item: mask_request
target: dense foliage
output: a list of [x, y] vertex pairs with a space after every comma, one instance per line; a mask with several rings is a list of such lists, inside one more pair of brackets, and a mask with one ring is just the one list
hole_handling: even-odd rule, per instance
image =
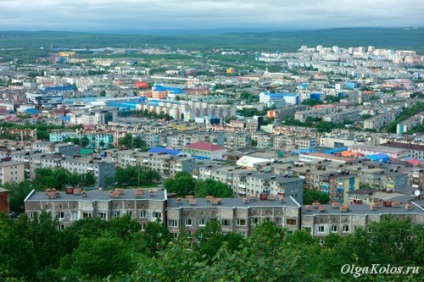
[[208, 196], [218, 197], [222, 198], [226, 198], [233, 197], [233, 191], [229, 186], [222, 182], [210, 179], [204, 180], [198, 180], [194, 179], [190, 173], [186, 172], [178, 172], [174, 178], [169, 178], [165, 180], [164, 185], [165, 189], [170, 193], [176, 193], [177, 196], [181, 196], [194, 195], [198, 198], [202, 198]]
[[423, 255], [424, 249], [424, 227], [420, 225], [413, 225], [407, 220], [397, 220], [392, 217], [386, 217], [381, 223], [372, 223], [369, 231], [359, 228], [345, 238], [335, 234], [328, 235], [323, 246], [306, 231], [301, 230], [291, 233], [278, 227], [272, 222], [266, 221], [256, 227], [250, 236], [246, 238], [237, 233], [223, 233], [220, 224], [215, 221], [210, 221], [193, 235], [173, 239], [166, 226], [159, 222], [149, 222], [143, 233], [139, 223], [133, 220], [127, 215], [107, 221], [97, 218], [81, 219], [63, 230], [58, 230], [59, 222], [52, 218], [50, 214], [44, 212], [32, 220], [23, 215], [15, 220], [10, 220], [3, 214], [0, 218], [0, 276], [3, 281], [181, 281], [350, 281], [355, 279], [354, 275], [358, 275], [365, 281], [419, 281], [419, 274], [369, 274], [341, 273], [342, 267], [347, 264], [359, 267], [370, 267], [374, 264], [389, 265], [398, 267], [419, 266], [424, 265]]

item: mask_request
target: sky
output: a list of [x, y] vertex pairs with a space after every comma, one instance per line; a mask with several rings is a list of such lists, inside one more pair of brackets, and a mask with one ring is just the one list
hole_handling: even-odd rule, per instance
[[84, 31], [90, 32], [97, 31], [154, 30], [203, 29], [257, 29], [261, 28], [275, 30], [312, 29], [348, 27], [424, 27], [424, 0], [263, 0], [114, 0], [0, 0], [0, 30], [39, 30]]

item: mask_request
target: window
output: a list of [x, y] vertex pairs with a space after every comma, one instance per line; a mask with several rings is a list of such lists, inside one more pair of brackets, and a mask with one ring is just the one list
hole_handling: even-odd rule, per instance
[[114, 218], [116, 218], [120, 217], [120, 211], [114, 211]]
[[143, 232], [146, 228], [147, 224], [146, 223], [142, 223], [141, 225], [141, 229]]
[[177, 220], [168, 220], [168, 226], [171, 227], [177, 227], [178, 225], [178, 224]]
[[157, 218], [161, 219], [162, 217], [161, 212], [153, 212], [152, 215], [153, 218]]
[[140, 218], [146, 218], [147, 217], [147, 213], [146, 210], [141, 210], [140, 213]]
[[98, 217], [102, 219], [106, 219], [107, 217], [106, 218], [106, 213], [102, 212], [100, 212], [99, 214], [98, 212]]
[[78, 212], [76, 211], [72, 211], [71, 214], [71, 220], [78, 220]]
[[57, 216], [59, 219], [63, 219], [65, 216], [64, 217], [64, 212], [59, 212], [58, 211]]
[[325, 228], [323, 225], [319, 225], [321, 226], [318, 226], [318, 232], [324, 232]]
[[251, 222], [253, 224], [251, 225], [255, 225], [259, 224], [260, 220], [259, 222], [259, 218], [252, 218]]
[[237, 219], [236, 224], [238, 226], [245, 226], [246, 224], [246, 220], [244, 219]]
[[91, 218], [92, 216], [92, 214], [90, 213], [83, 213], [83, 218]]
[[222, 220], [222, 224], [223, 226], [227, 226], [231, 225], [231, 220], [225, 219]]
[[127, 211], [126, 213], [131, 219], [133, 216], [133, 212], [131, 211]]
[[319, 240], [320, 245], [324, 245], [324, 240], [325, 239], [321, 238]]
[[206, 224], [206, 223], [205, 219], [198, 219], [198, 226], [205, 226]]
[[331, 228], [331, 232], [335, 233], [338, 232], [338, 226], [334, 225], [332, 225]]
[[349, 232], [349, 226], [348, 225], [344, 225], [343, 228], [343, 232]]
[[178, 239], [178, 233], [171, 233], [172, 237], [176, 239], [177, 237]]
[[185, 222], [186, 227], [187, 226], [191, 226], [192, 224], [192, 219], [186, 219]]
[[287, 219], [286, 222], [287, 225], [296, 225], [297, 220], [295, 219]]

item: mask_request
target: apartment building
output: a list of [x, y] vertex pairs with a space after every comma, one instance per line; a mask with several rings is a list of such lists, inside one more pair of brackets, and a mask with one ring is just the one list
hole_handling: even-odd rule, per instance
[[25, 174], [24, 163], [20, 162], [10, 161], [2, 161], [4, 162], [0, 162], [0, 176], [1, 184], [3, 185], [6, 183], [19, 183], [25, 180]]
[[131, 218], [137, 220], [141, 225], [143, 230], [149, 221], [155, 221], [159, 218], [162, 222], [166, 222], [166, 206], [167, 196], [166, 191], [135, 189], [117, 189], [113, 191], [97, 190], [85, 191], [78, 188], [67, 188], [65, 192], [52, 190], [47, 190], [44, 192], [37, 192], [34, 190], [28, 195], [24, 201], [26, 214], [31, 219], [43, 210], [51, 213], [53, 217], [57, 217], [61, 228], [71, 225], [74, 221], [85, 218], [92, 218], [97, 217], [105, 220], [109, 220], [115, 218], [128, 214]]
[[240, 167], [230, 166], [208, 165], [203, 165], [198, 168], [197, 178], [202, 180], [211, 179], [227, 184], [229, 187], [233, 187], [234, 185], [233, 186], [234, 175], [243, 172], [247, 172], [248, 170]]
[[252, 138], [250, 133], [245, 133], [240, 132], [236, 133], [225, 133], [225, 146], [227, 149], [234, 150], [250, 147], [252, 142]]
[[186, 153], [192, 156], [197, 159], [202, 160], [220, 160], [224, 159], [224, 157], [227, 151], [226, 148], [206, 142], [198, 142], [187, 145], [182, 149], [184, 153]]
[[395, 120], [397, 115], [401, 113], [401, 110], [392, 110], [392, 111], [367, 119], [364, 122], [363, 128], [366, 129], [373, 129], [378, 130], [382, 128], [388, 124], [389, 123]]
[[63, 155], [74, 155], [75, 153], [75, 145], [73, 144], [61, 143], [53, 143], [46, 141], [37, 141], [32, 144], [32, 147], [33, 151], [41, 153], [48, 153], [46, 154], [55, 153], [59, 153]]
[[295, 112], [294, 119], [300, 121], [300, 122], [304, 122], [309, 118], [321, 118], [326, 115], [337, 112], [336, 111], [336, 107], [334, 106], [332, 107], [328, 107], [320, 109], [316, 109], [305, 111], [299, 111]]
[[110, 133], [100, 132], [87, 133], [75, 132], [62, 132], [53, 132], [49, 134], [49, 142], [57, 142], [61, 143], [67, 140], [71, 140], [75, 138], [81, 141], [85, 137], [87, 138], [89, 143], [88, 146], [97, 148], [101, 147], [102, 148], [106, 148], [110, 145], [114, 146], [114, 134]]
[[367, 230], [371, 223], [382, 221], [386, 215], [390, 215], [397, 219], [401, 220], [406, 218], [410, 219], [413, 224], [424, 224], [424, 209], [415, 203], [402, 204], [399, 202], [386, 201], [385, 204], [379, 201], [369, 205], [340, 205], [336, 204], [330, 205], [321, 205], [317, 204], [312, 206], [302, 206], [302, 216], [301, 214], [302, 229], [311, 232], [312, 236], [320, 238], [322, 244], [324, 238], [331, 234], [337, 234], [341, 236], [346, 236], [353, 233], [358, 227]]
[[255, 141], [257, 145], [255, 146], [259, 149], [273, 148], [273, 140], [274, 136], [267, 134], [259, 133], [255, 133], [257, 134], [252, 134], [252, 140], [254, 140]]
[[94, 159], [90, 157], [89, 158], [75, 157], [67, 157], [61, 159], [60, 163], [60, 167], [76, 173], [81, 174], [91, 173], [94, 177], [96, 181], [95, 187], [106, 187], [111, 184], [108, 183], [108, 179], [113, 179], [115, 176], [115, 163], [113, 162], [103, 160], [100, 158]]
[[258, 224], [265, 221], [274, 221], [278, 227], [285, 228], [291, 233], [299, 229], [299, 219], [300, 207], [294, 199], [290, 198], [277, 198], [265, 195], [261, 198], [254, 196], [243, 198], [230, 198], [220, 199], [208, 198], [196, 199], [192, 198], [184, 199], [169, 199], [167, 202], [167, 225], [171, 233], [176, 237], [183, 231], [194, 234], [196, 230], [205, 226], [208, 221], [218, 221], [221, 225], [223, 233], [235, 232], [244, 236], [250, 235]]
[[234, 193], [240, 196], [243, 196], [251, 194], [256, 194], [258, 195], [262, 193], [271, 194], [277, 194], [286, 197], [292, 197], [299, 203], [303, 203], [303, 186], [304, 180], [299, 178], [292, 178], [287, 176], [283, 176], [270, 173], [263, 173], [255, 171], [248, 171], [246, 172], [241, 172], [233, 175], [233, 186], [232, 186]]
[[173, 177], [176, 173], [184, 171], [187, 172], [192, 173], [195, 165], [195, 158], [184, 155], [180, 155], [176, 156], [165, 154], [158, 154], [148, 153], [130, 150], [120, 151], [114, 152], [114, 150], [105, 151], [107, 158], [115, 162], [119, 167], [138, 166], [138, 165], [149, 168], [156, 171], [164, 178]]
[[341, 123], [342, 123], [347, 120], [353, 122], [361, 119], [361, 110], [347, 110], [343, 111], [329, 114], [322, 116], [322, 120], [326, 122]]
[[396, 142], [389, 142], [385, 144], [380, 145], [384, 147], [385, 147], [401, 149], [406, 150], [408, 150], [408, 157], [418, 159], [424, 159], [424, 145]]
[[357, 153], [365, 156], [369, 155], [384, 154], [389, 155], [391, 159], [395, 160], [402, 159], [409, 156], [409, 151], [408, 149], [388, 147], [384, 146], [377, 146], [359, 145], [355, 145], [357, 144], [349, 146], [349, 150], [354, 153]]
[[397, 124], [396, 131], [397, 134], [401, 134], [406, 133], [413, 128], [417, 126], [422, 124], [424, 121], [424, 112], [422, 112], [405, 120]]
[[305, 137], [301, 137], [293, 135], [292, 136], [276, 135], [278, 136], [273, 136], [273, 144], [272, 148], [276, 150], [292, 151], [302, 149], [306, 149], [315, 148], [317, 144], [316, 140], [315, 138]]

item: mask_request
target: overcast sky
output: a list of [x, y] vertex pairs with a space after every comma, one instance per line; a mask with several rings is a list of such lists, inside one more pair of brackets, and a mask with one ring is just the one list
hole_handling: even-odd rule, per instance
[[0, 0], [0, 30], [54, 30], [77, 31], [108, 31], [131, 30], [168, 29], [224, 29], [247, 28], [269, 28], [274, 30], [343, 27], [387, 27], [424, 26], [424, 0], [118, 0], [114, 1], [110, 0]]

